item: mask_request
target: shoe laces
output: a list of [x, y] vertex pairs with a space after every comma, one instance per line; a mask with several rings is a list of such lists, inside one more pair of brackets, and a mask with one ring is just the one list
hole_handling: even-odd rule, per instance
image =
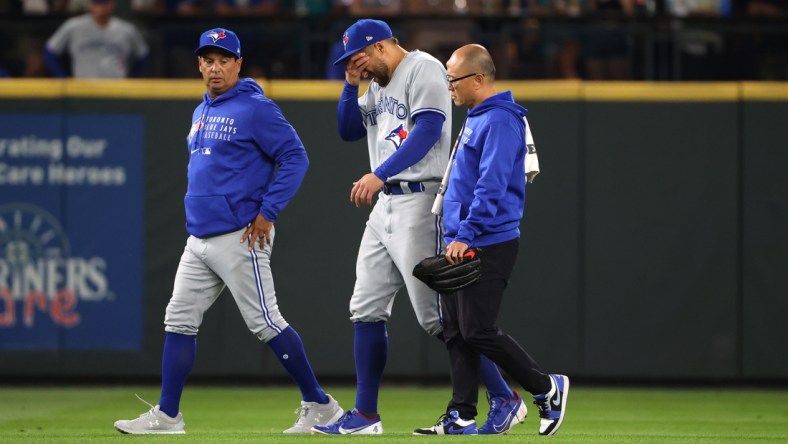
[[295, 409], [294, 413], [298, 415], [299, 415], [295, 423], [297, 425], [304, 424], [305, 421], [309, 413], [310, 407], [308, 406], [299, 406], [299, 407]]
[[153, 412], [155, 408], [155, 406], [145, 400], [137, 394], [135, 393], [136, 398], [139, 400], [150, 407], [150, 410], [140, 415], [140, 417], [143, 417], [149, 414], [153, 414]]
[[448, 413], [443, 413], [439, 418], [435, 424], [435, 426], [444, 426], [452, 422], [457, 419], [459, 418], [454, 416], [453, 416]]
[[487, 393], [487, 397], [490, 408], [488, 415], [487, 421], [492, 421], [495, 416], [499, 413], [502, 406], [505, 403], [501, 401], [501, 398], [491, 397], [489, 393]]
[[536, 399], [535, 397], [533, 404], [536, 405], [539, 411], [539, 416], [542, 418], [549, 418], [550, 407], [549, 402], [549, 397], [545, 395], [543, 399]]
[[345, 413], [337, 422], [337, 424], [342, 424], [348, 421], [352, 418], [354, 412], [351, 410], [349, 410], [345, 412]]

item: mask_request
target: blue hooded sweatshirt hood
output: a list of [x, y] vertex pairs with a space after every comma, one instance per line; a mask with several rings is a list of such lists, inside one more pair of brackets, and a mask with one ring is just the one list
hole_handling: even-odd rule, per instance
[[444, 200], [443, 216], [446, 243], [457, 240], [474, 247], [479, 247], [508, 241], [520, 237], [519, 225], [523, 215], [525, 198], [525, 179], [524, 158], [526, 153], [525, 134], [525, 117], [527, 110], [514, 102], [511, 92], [505, 91], [490, 97], [470, 110], [464, 124]]

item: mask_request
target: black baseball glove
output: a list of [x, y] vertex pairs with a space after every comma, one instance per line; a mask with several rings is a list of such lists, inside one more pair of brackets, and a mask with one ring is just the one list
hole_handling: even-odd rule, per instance
[[426, 258], [416, 265], [412, 274], [431, 288], [440, 293], [448, 293], [456, 291], [465, 287], [479, 280], [481, 273], [481, 259], [478, 257], [476, 249], [468, 249], [464, 255], [463, 261], [454, 265], [450, 264], [444, 255], [440, 255]]

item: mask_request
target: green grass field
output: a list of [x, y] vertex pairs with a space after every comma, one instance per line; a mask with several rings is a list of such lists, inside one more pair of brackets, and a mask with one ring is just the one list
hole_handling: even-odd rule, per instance
[[[187, 436], [141, 436], [121, 435], [111, 426], [116, 419], [131, 419], [148, 409], [134, 397], [135, 393], [155, 404], [158, 398], [158, 387], [146, 387], [76, 388], [19, 388], [0, 387], [0, 443], [67, 443], [144, 442], [245, 443], [348, 442], [401, 443], [451, 441], [475, 441], [576, 443], [788, 443], [788, 390], [622, 389], [571, 387], [567, 416], [559, 433], [551, 437], [537, 436], [538, 416], [534, 406], [529, 404], [529, 415], [524, 424], [517, 425], [508, 436], [436, 437], [411, 436], [412, 428], [431, 425], [443, 411], [450, 388], [429, 388], [386, 386], [379, 397], [385, 434], [381, 436], [285, 436], [280, 433], [297, 418], [293, 412], [300, 398], [296, 390], [289, 388], [233, 387], [187, 387], [181, 406], [185, 416]], [[328, 388], [346, 410], [351, 408], [355, 397], [353, 388]], [[478, 423], [486, 418], [486, 402], [482, 399]]]

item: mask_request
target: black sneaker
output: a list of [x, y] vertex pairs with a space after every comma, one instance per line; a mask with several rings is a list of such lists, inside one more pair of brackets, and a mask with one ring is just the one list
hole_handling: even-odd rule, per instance
[[540, 422], [539, 435], [554, 435], [561, 425], [565, 415], [567, 396], [569, 389], [569, 380], [566, 375], [550, 374], [552, 387], [550, 391], [544, 394], [534, 396], [534, 403], [539, 410]]
[[414, 430], [413, 435], [455, 435], [459, 434], [472, 435], [478, 434], [475, 420], [462, 420], [456, 410], [452, 410], [446, 414], [442, 415], [434, 426], [427, 428], [418, 428]]

